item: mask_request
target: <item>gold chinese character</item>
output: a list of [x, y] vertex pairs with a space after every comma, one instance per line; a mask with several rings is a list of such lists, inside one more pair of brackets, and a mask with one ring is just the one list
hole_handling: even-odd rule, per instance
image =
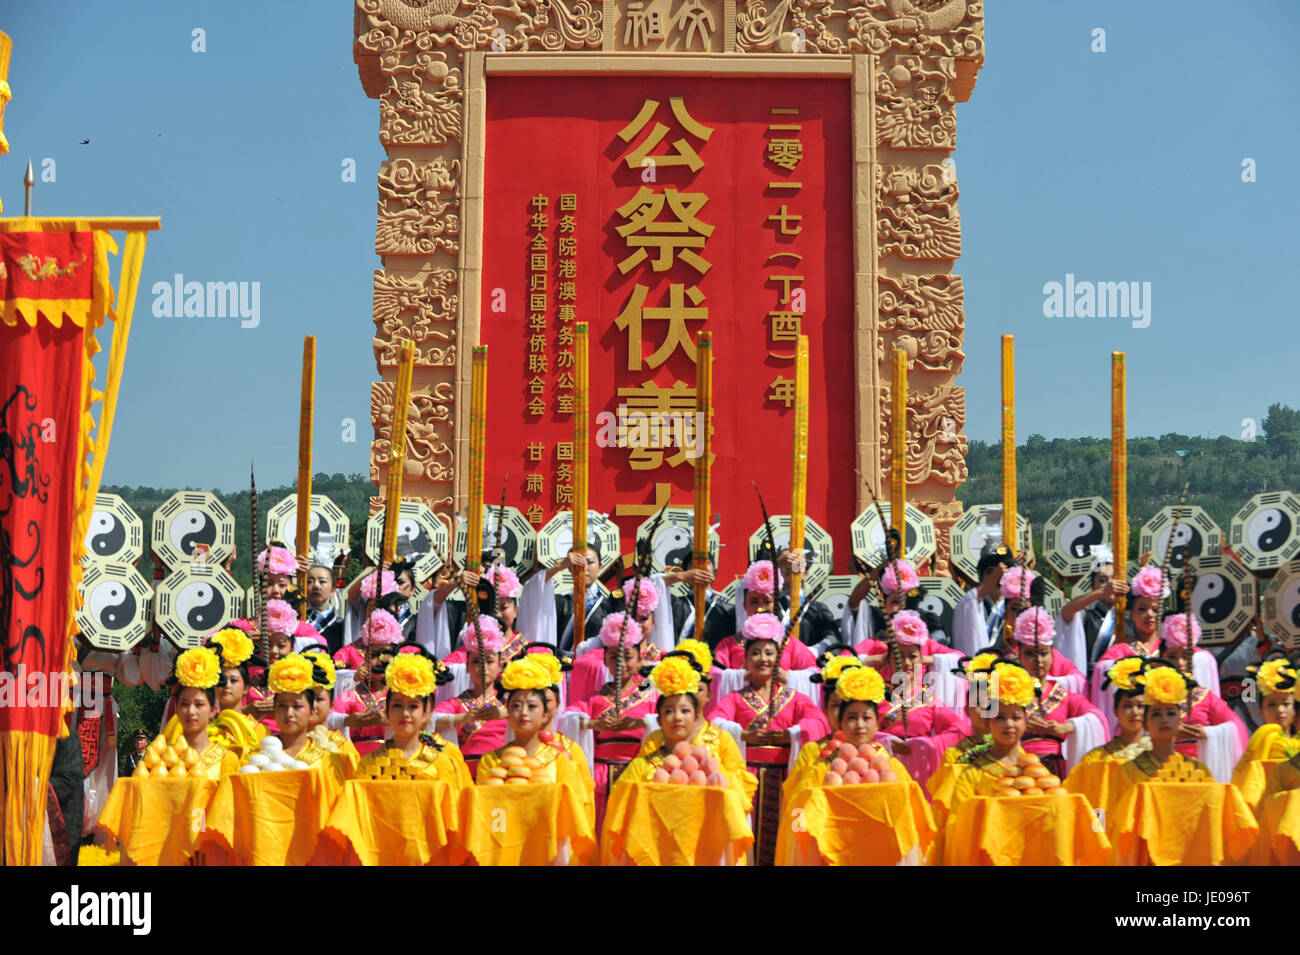
[[533, 271], [545, 271], [548, 267], [548, 255], [543, 251], [542, 253], [534, 253], [530, 255], [530, 269]]
[[546, 229], [549, 223], [548, 216], [544, 213], [533, 213], [530, 219], [530, 227], [535, 230], [541, 231]]
[[572, 301], [576, 300], [576, 283], [572, 281], [563, 281], [558, 284], [557, 301]]
[[678, 451], [668, 463], [675, 466], [687, 458], [680, 445], [690, 444], [692, 436], [684, 433], [685, 422], [694, 422], [696, 390], [679, 380], [670, 387], [664, 387], [648, 381], [641, 386], [617, 389], [620, 402], [617, 430], [618, 446], [633, 449], [628, 461], [633, 470], [652, 470], [663, 465], [663, 449], [672, 446], [675, 430], [680, 441]]
[[560, 305], [558, 308], [558, 320], [562, 323], [570, 323], [574, 321], [576, 317], [574, 305]]
[[[616, 211], [627, 220], [615, 229], [629, 248], [635, 250], [618, 265], [623, 275], [647, 258], [646, 246], [657, 249], [657, 256], [651, 264], [655, 272], [665, 272], [674, 263], [674, 253], [701, 274], [706, 274], [712, 264], [693, 250], [702, 248], [715, 227], [698, 219], [697, 214], [709, 198], [703, 193], [680, 193], [672, 186], [659, 193], [642, 186], [637, 193]], [[666, 204], [674, 219], [657, 221]]]
[[557, 442], [555, 447], [557, 461], [573, 461], [573, 442]]
[[529, 460], [533, 462], [539, 462], [543, 460], [545, 447], [541, 442], [531, 442], [528, 447]]
[[[629, 332], [628, 370], [640, 370], [642, 366], [642, 323], [647, 320], [666, 320], [670, 322], [665, 341], [646, 361], [651, 368], [661, 367], [679, 345], [694, 363], [696, 359], [696, 347], [686, 325], [687, 320], [704, 321], [708, 316], [708, 308], [698, 306], [705, 298], [696, 285], [686, 288], [682, 283], [672, 283], [669, 289], [670, 295], [668, 307], [643, 307], [649, 288], [637, 283], [626, 307], [616, 320], [616, 328]], [[689, 298], [693, 307], [685, 306], [684, 298]]]
[[567, 504], [572, 505], [573, 501], [573, 488], [571, 484], [557, 484], [555, 487], [555, 504]]
[[545, 234], [539, 232], [533, 236], [529, 247], [531, 251], [544, 251], [548, 248]]
[[540, 395], [544, 393], [545, 387], [545, 381], [541, 376], [535, 375], [529, 382], [529, 390], [532, 395]]
[[541, 493], [544, 491], [542, 474], [533, 472], [526, 475], [526, 484], [525, 493]]
[[774, 342], [789, 341], [797, 341], [801, 333], [801, 321], [804, 313], [785, 311], [769, 311], [768, 315], [771, 320], [770, 340]]
[[[686, 165], [693, 173], [697, 171], [704, 165], [695, 150], [683, 137], [673, 143], [675, 153], [650, 156], [650, 151], [660, 144], [668, 132], [668, 127], [656, 122], [647, 138], [625, 160], [629, 169], [640, 169], [647, 165], [647, 159], [660, 166]], [[702, 142], [707, 142], [714, 130], [699, 123], [688, 112], [681, 97], [671, 97], [670, 104], [672, 112], [685, 131]], [[657, 100], [647, 99], [637, 116], [617, 134], [622, 140], [629, 143], [641, 132], [654, 116], [660, 104]]]
[[557, 251], [560, 256], [576, 256], [576, 236], [559, 236], [557, 243]]
[[780, 234], [785, 235], [796, 235], [802, 233], [802, 226], [797, 224], [795, 228], [788, 228], [790, 221], [797, 223], [801, 222], [802, 215], [789, 213], [787, 205], [783, 203], [780, 208], [780, 212], [767, 215], [767, 221], [776, 221], [780, 223]]
[[572, 212], [576, 211], [576, 194], [570, 193], [563, 193], [559, 195], [558, 209], [562, 212]]
[[656, 491], [654, 504], [639, 505], [620, 503], [615, 506], [615, 516], [622, 517], [632, 517], [636, 516], [645, 517], [653, 516], [669, 502], [671, 494], [671, 484], [664, 482], [657, 482], [655, 487]]
[[572, 464], [567, 462], [562, 462], [557, 467], [555, 471], [555, 480], [560, 483], [565, 484], [571, 484], [573, 480], [573, 473]]
[[[569, 325], [561, 325], [557, 338], [557, 344], [561, 346], [573, 345], [575, 342], [575, 338], [573, 330]], [[572, 365], [572, 356], [570, 353], [570, 368]]]
[[573, 234], [576, 227], [576, 221], [574, 215], [562, 215], [558, 221], [558, 232], [566, 234]]
[[557, 395], [556, 406], [556, 412], [560, 414], [574, 414], [574, 398], [572, 394], [561, 394]]
[[560, 259], [557, 265], [557, 277], [562, 278], [572, 278], [576, 276], [576, 262], [572, 259]]
[[779, 375], [771, 384], [767, 396], [767, 400], [783, 403], [788, 409], [792, 406], [795, 396], [793, 379], [787, 379]]
[[544, 211], [548, 205], [548, 199], [545, 195], [539, 194], [531, 199], [530, 203], [532, 209], [539, 211]]
[[547, 322], [545, 312], [529, 312], [529, 329], [532, 331], [545, 331], [547, 327]]
[[545, 410], [545, 405], [542, 399], [538, 396], [534, 395], [530, 400], [528, 404], [528, 414], [534, 416], [538, 416], [543, 414]]
[[544, 294], [532, 293], [529, 298], [529, 311], [540, 311], [544, 312], [547, 308], [547, 296]]
[[791, 284], [802, 282], [806, 276], [800, 275], [785, 275], [769, 274], [766, 279], [770, 282], [777, 282], [782, 284], [782, 291], [780, 295], [780, 303], [785, 305], [790, 303], [791, 295]]
[[547, 371], [547, 360], [544, 354], [533, 353], [528, 356], [528, 369], [530, 373], [538, 373]]
[[[573, 368], [575, 359], [572, 351], [566, 349], [560, 351], [556, 357], [556, 368]], [[562, 327], [561, 332], [561, 338], [564, 338], [564, 332], [568, 330]], [[570, 331], [568, 344], [572, 344], [572, 334]], [[560, 340], [559, 344], [566, 344]]]
[[544, 513], [540, 505], [534, 504], [529, 506], [526, 512], [526, 516], [528, 521], [535, 526], [541, 525], [544, 518]]
[[775, 138], [767, 142], [767, 159], [775, 165], [790, 171], [794, 170], [802, 158], [802, 143], [797, 139]]
[[531, 272], [529, 287], [530, 291], [545, 291], [547, 288], [547, 275], [543, 272]]
[[560, 374], [557, 380], [556, 385], [557, 389], [566, 390], [572, 390], [576, 384], [574, 377], [571, 373], [566, 371]]
[[546, 340], [544, 335], [534, 334], [529, 338], [530, 352], [537, 353], [545, 353], [546, 349]]

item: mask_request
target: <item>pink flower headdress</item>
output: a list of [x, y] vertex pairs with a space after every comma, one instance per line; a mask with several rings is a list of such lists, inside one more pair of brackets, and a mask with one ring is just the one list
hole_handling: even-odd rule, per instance
[[[485, 648], [487, 653], [499, 653], [504, 647], [504, 637], [498, 621], [494, 618], [485, 614], [478, 617], [477, 626], [482, 638], [482, 648]], [[480, 650], [478, 633], [475, 632], [475, 623], [469, 623], [460, 631], [460, 641], [462, 646], [467, 652]]]
[[1028, 645], [1038, 644], [1044, 646], [1052, 646], [1054, 637], [1054, 622], [1050, 614], [1041, 607], [1031, 607], [1018, 615], [1014, 629], [1014, 637], [1018, 642]]
[[928, 639], [929, 635], [928, 627], [917, 611], [903, 610], [895, 614], [892, 619], [891, 627], [897, 641], [901, 644], [917, 646], [923, 646]]
[[622, 646], [638, 646], [642, 641], [642, 633], [640, 625], [634, 620], [627, 620], [625, 630], [623, 630], [625, 614], [620, 612], [610, 614], [605, 617], [600, 630], [600, 638], [603, 646], [609, 648], [618, 647], [620, 640], [620, 631], [623, 631]]
[[880, 578], [881, 587], [886, 594], [894, 594], [899, 592], [900, 577], [903, 592], [907, 593], [919, 587], [919, 579], [915, 566], [906, 559], [888, 563]]

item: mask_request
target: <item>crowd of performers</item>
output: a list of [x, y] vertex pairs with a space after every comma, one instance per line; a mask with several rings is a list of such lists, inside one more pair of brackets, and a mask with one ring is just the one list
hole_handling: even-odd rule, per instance
[[[1223, 827], [1212, 861], [1243, 861], [1256, 840], [1266, 800], [1300, 786], [1300, 744], [1295, 723], [1296, 667], [1279, 653], [1253, 667], [1263, 724], [1252, 734], [1220, 697], [1217, 661], [1198, 645], [1201, 630], [1159, 567], [1145, 566], [1126, 582], [1105, 550], [1095, 552], [1091, 590], [1052, 615], [1042, 605], [1043, 580], [1004, 546], [987, 549], [946, 635], [921, 611], [918, 569], [902, 558], [865, 572], [840, 621], [816, 603], [791, 620], [788, 581], [805, 569], [798, 553], [750, 563], [730, 602], [712, 588], [714, 565], [632, 575], [600, 587], [601, 555], [591, 548], [523, 580], [500, 563], [438, 581], [413, 613], [415, 582], [407, 563], [364, 575], [347, 593], [333, 594], [330, 568], [310, 567], [305, 595], [292, 586], [300, 565], [289, 550], [272, 545], [257, 558], [265, 581], [267, 639], [258, 620], [238, 619], [211, 635], [204, 647], [178, 652], [165, 644], [132, 658], [143, 682], [174, 685], [161, 735], [172, 750], [142, 737], [126, 768], [145, 785], [172, 761], [215, 781], [257, 771], [264, 737], [278, 737], [276, 751], [336, 780], [384, 779], [390, 760], [403, 765], [402, 778], [436, 779], [466, 791], [542, 778], [568, 791], [577, 807], [560, 840], [541, 825], [534, 838], [565, 846], [557, 855], [572, 862], [645, 860], [647, 802], [675, 783], [723, 791], [718, 810], [684, 825], [728, 862], [803, 864], [845, 859], [938, 864], [988, 861], [999, 834], [967, 830], [1006, 824], [962, 807], [978, 796], [1067, 796], [1080, 814], [1105, 810], [1108, 853], [1060, 861], [1161, 862], [1161, 813], [1144, 808], [1136, 790], [1147, 781], [1217, 781]], [[588, 581], [584, 632], [574, 635], [573, 596], [556, 593], [559, 577], [581, 569]], [[709, 585], [706, 620], [697, 635], [691, 600], [671, 593], [679, 583]], [[865, 811], [858, 795], [876, 786], [892, 800], [889, 812]], [[121, 673], [125, 661], [83, 653], [81, 667]], [[1286, 838], [1265, 828], [1252, 859], [1272, 862], [1265, 840]], [[1125, 616], [1116, 620], [1116, 597], [1126, 598]]]

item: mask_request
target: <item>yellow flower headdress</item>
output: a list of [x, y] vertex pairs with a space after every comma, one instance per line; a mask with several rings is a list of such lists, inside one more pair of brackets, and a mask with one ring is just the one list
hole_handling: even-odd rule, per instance
[[999, 663], [994, 666], [989, 684], [990, 697], [999, 703], [1014, 706], [1028, 706], [1034, 699], [1038, 682], [1021, 666], [1009, 663]]
[[253, 642], [244, 631], [236, 627], [228, 627], [217, 632], [210, 638], [210, 642], [220, 647], [222, 664], [227, 667], [235, 667], [242, 666], [252, 657], [255, 648]]
[[988, 679], [989, 672], [998, 658], [998, 654], [993, 651], [986, 651], [977, 654], [966, 662], [964, 669], [967, 680]]
[[272, 693], [289, 693], [296, 694], [305, 692], [314, 685], [313, 674], [313, 662], [301, 653], [291, 653], [271, 665], [268, 676], [268, 686]]
[[822, 681], [828, 683], [837, 681], [841, 679], [845, 670], [863, 666], [862, 662], [857, 656], [849, 654], [843, 654], [831, 658], [821, 669], [821, 675]]
[[1106, 678], [1108, 683], [1120, 690], [1127, 690], [1141, 689], [1137, 681], [1138, 675], [1141, 671], [1145, 662], [1144, 658], [1136, 656], [1122, 658], [1114, 663], [1108, 672]]
[[681, 641], [677, 646], [676, 650], [688, 652], [699, 664], [703, 673], [708, 674], [713, 666], [713, 657], [708, 645], [701, 640], [690, 638]]
[[333, 691], [336, 683], [336, 668], [330, 656], [326, 652], [307, 650], [302, 654], [309, 658], [325, 675], [325, 682], [316, 684], [326, 689]]
[[507, 664], [501, 674], [500, 681], [502, 688], [508, 692], [519, 690], [538, 690], [547, 689], [556, 685], [556, 679], [551, 668], [539, 658], [542, 654], [526, 654]]
[[685, 657], [671, 656], [662, 660], [651, 673], [650, 678], [655, 688], [662, 697], [684, 694], [698, 695], [700, 687], [700, 675]]
[[885, 683], [879, 672], [870, 666], [861, 665], [844, 669], [838, 679], [835, 691], [843, 701], [865, 701], [879, 703], [885, 699]]
[[199, 647], [184, 651], [177, 659], [175, 669], [178, 682], [183, 687], [210, 689], [218, 685], [222, 677], [220, 660], [215, 652], [205, 647]]
[[1185, 677], [1176, 669], [1170, 666], [1148, 667], [1136, 677], [1136, 682], [1141, 684], [1144, 690], [1143, 701], [1147, 706], [1162, 704], [1167, 705], [1184, 703], [1188, 697], [1188, 683]]
[[391, 692], [414, 698], [423, 698], [433, 694], [437, 686], [436, 670], [433, 661], [418, 653], [398, 653], [385, 669], [385, 681]]
[[1300, 691], [1300, 681], [1297, 681], [1297, 672], [1293, 664], [1284, 657], [1265, 661], [1256, 668], [1255, 677], [1258, 688], [1264, 695], [1285, 694], [1294, 691]]

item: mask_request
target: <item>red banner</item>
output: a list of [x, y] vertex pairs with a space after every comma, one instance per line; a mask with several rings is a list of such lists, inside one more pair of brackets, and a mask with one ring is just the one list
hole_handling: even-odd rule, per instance
[[[91, 233], [0, 233], [0, 279], [4, 284], [7, 305], [18, 300], [34, 325], [20, 317], [0, 324], [0, 732], [27, 731], [53, 736], [57, 733], [66, 687], [63, 671], [68, 635], [71, 560], [76, 512], [85, 346], [83, 327], [63, 319], [68, 312], [84, 314], [91, 304]], [[48, 319], [52, 315], [61, 323], [56, 328]]]
[[763, 521], [750, 481], [757, 480], [771, 513], [789, 513], [795, 343], [800, 332], [811, 338], [811, 401], [807, 512], [834, 536], [839, 565], [846, 564], [855, 497], [853, 250], [849, 85], [844, 79], [647, 77], [491, 77], [488, 81], [480, 341], [490, 347], [487, 497], [511, 474], [508, 495], [537, 525], [572, 503], [572, 326], [576, 320], [591, 324], [590, 388], [592, 417], [590, 507], [615, 515], [630, 551], [634, 529], [664, 502], [691, 506], [696, 338], [708, 328], [715, 340], [713, 509], [722, 516], [722, 576], [744, 568], [746, 539]]

